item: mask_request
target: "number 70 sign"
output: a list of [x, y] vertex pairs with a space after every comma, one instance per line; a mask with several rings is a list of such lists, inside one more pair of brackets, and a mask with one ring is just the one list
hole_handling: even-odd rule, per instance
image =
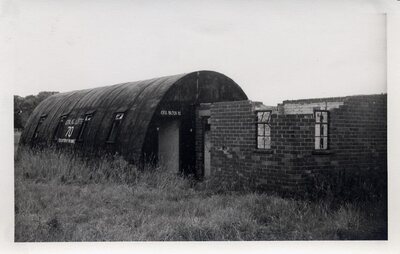
[[74, 130], [74, 126], [70, 126], [66, 127], [68, 128], [65, 134], [65, 137], [70, 138], [72, 135]]

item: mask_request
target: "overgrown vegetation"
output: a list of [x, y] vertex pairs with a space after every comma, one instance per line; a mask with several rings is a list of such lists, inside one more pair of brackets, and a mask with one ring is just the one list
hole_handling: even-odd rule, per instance
[[25, 97], [17, 96], [19, 95], [14, 95], [14, 128], [19, 130], [24, 128], [27, 121], [29, 117], [37, 105], [48, 97], [54, 94], [59, 93], [57, 92], [41, 91], [43, 92], [40, 92], [36, 95], [29, 95]]
[[36, 152], [29, 150], [21, 150], [15, 162], [15, 241], [112, 241], [185, 240], [281, 240], [334, 239], [387, 239], [386, 205], [382, 202], [333, 204], [334, 200], [326, 201], [310, 201], [289, 199], [263, 193], [218, 191], [211, 187], [216, 185], [207, 182], [197, 183], [157, 168], [150, 168], [140, 171], [120, 158], [103, 158], [95, 162], [81, 159], [72, 155], [47, 150]]
[[[358, 168], [357, 170], [351, 169], [332, 169], [324, 171], [314, 175], [312, 179], [312, 189], [309, 195], [311, 199], [320, 199], [344, 202], [380, 202], [385, 203], [387, 200], [387, 166], [383, 165], [381, 167], [371, 168], [366, 167], [364, 168]], [[380, 160], [385, 162], [385, 159]]]

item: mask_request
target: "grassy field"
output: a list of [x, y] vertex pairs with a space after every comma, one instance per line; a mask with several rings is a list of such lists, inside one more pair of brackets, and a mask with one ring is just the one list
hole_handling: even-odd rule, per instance
[[339, 205], [321, 201], [316, 202], [287, 199], [272, 195], [247, 192], [227, 192], [216, 191], [208, 182], [196, 183], [159, 169], [150, 169], [140, 172], [120, 158], [103, 159], [96, 163], [85, 162], [72, 156], [50, 151], [34, 153], [23, 149], [15, 162], [15, 242], [34, 241], [115, 241], [214, 240], [293, 240], [324, 239], [387, 239], [387, 226], [385, 205], [378, 203], [360, 204], [344, 203]]

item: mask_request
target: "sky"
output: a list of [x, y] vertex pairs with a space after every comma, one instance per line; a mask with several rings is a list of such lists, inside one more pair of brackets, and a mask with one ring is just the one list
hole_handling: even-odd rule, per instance
[[275, 105], [283, 100], [294, 99], [382, 93], [386, 93], [386, 25], [385, 15], [379, 12], [379, 1], [335, 1], [222, 1], [80, 1], [71, 0], [67, 1], [2, 1], [0, 17], [6, 22], [3, 42], [8, 48], [8, 68], [12, 73], [7, 83], [13, 94], [24, 96], [42, 91], [70, 91], [202, 70], [214, 70], [227, 75], [239, 84], [251, 100], [260, 101], [267, 105]]

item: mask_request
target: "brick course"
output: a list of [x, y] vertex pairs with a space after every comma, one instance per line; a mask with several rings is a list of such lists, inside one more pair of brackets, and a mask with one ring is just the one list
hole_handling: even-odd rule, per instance
[[[355, 96], [327, 99], [329, 104], [320, 99], [295, 101], [290, 101], [290, 113], [285, 112], [285, 102], [272, 112], [271, 119], [271, 150], [256, 150], [256, 103], [249, 101], [221, 102], [209, 104], [211, 128], [211, 176], [222, 183], [243, 185], [251, 188], [271, 191], [295, 193], [309, 188], [313, 176], [318, 173], [339, 169], [343, 170], [378, 169], [387, 169], [387, 140], [386, 95], [371, 95], [369, 96]], [[329, 152], [319, 152], [314, 150], [315, 120], [310, 105], [315, 109], [323, 109], [324, 105], [335, 105], [328, 108], [329, 112]], [[196, 138], [199, 142], [197, 150], [198, 173], [203, 166], [202, 149], [202, 127], [200, 121], [196, 125]]]

